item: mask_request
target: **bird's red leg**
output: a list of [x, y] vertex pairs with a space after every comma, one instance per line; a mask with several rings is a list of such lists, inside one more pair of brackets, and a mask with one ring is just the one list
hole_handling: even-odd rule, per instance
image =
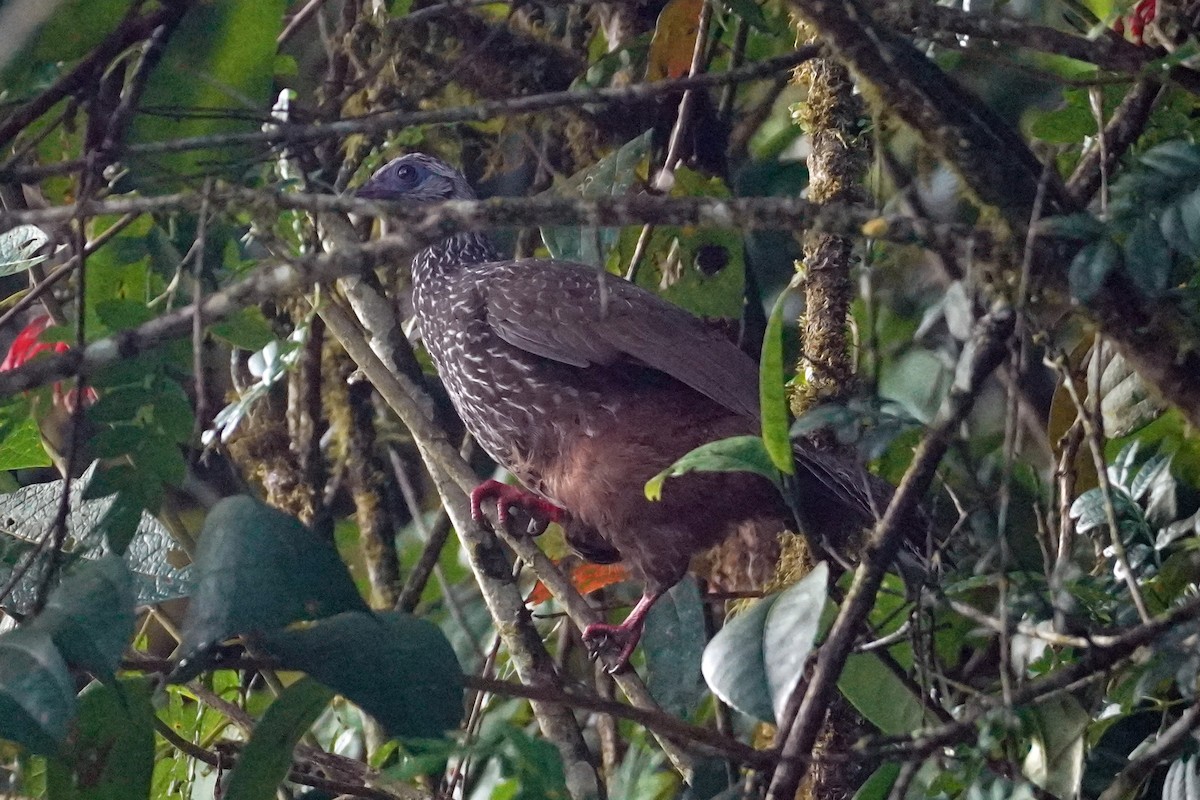
[[472, 517], [477, 523], [485, 524], [486, 520], [482, 510], [482, 505], [489, 500], [495, 502], [499, 521], [507, 526], [510, 519], [510, 508], [514, 507], [522, 509], [529, 514], [531, 521], [542, 523], [537, 528], [529, 531], [535, 535], [542, 533], [549, 522], [562, 522], [565, 518], [565, 511], [546, 500], [518, 487], [490, 479], [483, 482], [472, 491], [470, 496]]
[[658, 600], [662, 593], [646, 590], [629, 615], [621, 624], [593, 623], [583, 631], [583, 640], [588, 649], [590, 657], [597, 658], [602, 651], [614, 646], [621, 646], [615, 660], [606, 668], [610, 674], [618, 672], [625, 668], [642, 635], [646, 616], [654, 603]]

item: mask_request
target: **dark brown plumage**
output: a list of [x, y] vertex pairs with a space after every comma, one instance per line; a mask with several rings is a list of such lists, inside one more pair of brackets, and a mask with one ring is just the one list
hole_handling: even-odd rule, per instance
[[[419, 253], [413, 260], [413, 299], [423, 339], [461, 418], [481, 446], [537, 497], [489, 481], [474, 493], [473, 502], [496, 501], [502, 512], [517, 504], [563, 524], [569, 542], [587, 559], [603, 562], [622, 560], [645, 585], [645, 595], [622, 626], [592, 625], [583, 634], [593, 652], [610, 644], [619, 648], [616, 665], [623, 666], [636, 644], [646, 612], [657, 597], [681, 579], [693, 556], [747, 526], [781, 532], [792, 518], [771, 483], [750, 473], [693, 473], [668, 481], [659, 503], [644, 499], [645, 482], [695, 447], [721, 438], [759, 432], [757, 366], [732, 343], [685, 311], [625, 281], [582, 264], [538, 259], [502, 260], [484, 235], [466, 232]], [[799, 491], [805, 525], [832, 541], [871, 522], [886, 502], [891, 487], [829, 456], [798, 447]], [[426, 154], [399, 157], [377, 171], [358, 193], [360, 197], [425, 202], [476, 197], [460, 173]]]

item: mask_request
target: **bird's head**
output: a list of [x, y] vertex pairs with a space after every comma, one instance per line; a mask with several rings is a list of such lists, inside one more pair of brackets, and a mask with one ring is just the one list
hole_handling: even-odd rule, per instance
[[455, 199], [476, 199], [476, 194], [459, 171], [437, 158], [421, 153], [413, 153], [396, 158], [377, 170], [367, 182], [357, 190], [356, 196], [360, 198], [420, 202], [432, 202]]

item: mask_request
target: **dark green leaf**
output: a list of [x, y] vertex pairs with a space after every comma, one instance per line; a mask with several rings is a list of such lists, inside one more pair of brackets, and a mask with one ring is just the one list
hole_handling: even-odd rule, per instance
[[106, 555], [97, 560], [81, 563], [68, 573], [61, 583], [48, 597], [45, 609], [26, 628], [45, 631], [51, 636], [68, 664], [88, 671], [104, 681], [112, 681], [125, 648], [133, 635], [135, 622], [132, 577], [123, 559], [116, 555]]
[[755, 0], [723, 0], [726, 6], [750, 25], [763, 31], [771, 31], [772, 27]]
[[717, 441], [699, 447], [682, 457], [670, 467], [649, 480], [644, 488], [647, 499], [656, 500], [661, 498], [665, 480], [692, 472], [723, 472], [744, 471], [757, 473], [771, 480], [778, 486], [780, 482], [779, 474], [771, 462], [761, 438], [756, 436], [740, 436]]
[[301, 670], [340, 693], [372, 715], [394, 737], [436, 737], [457, 726], [463, 717], [463, 690], [461, 670], [448, 640], [434, 624], [399, 612], [373, 613], [353, 610], [306, 625], [266, 633], [261, 640], [263, 648], [288, 669]]
[[49, 635], [42, 631], [18, 629], [0, 635], [0, 739], [8, 739], [42, 755], [54, 755], [66, 736], [68, 725], [75, 712], [75, 689], [66, 665]]
[[1049, 235], [1086, 242], [1094, 241], [1105, 235], [1108, 229], [1105, 223], [1090, 214], [1081, 213], [1049, 218], [1041, 223], [1042, 229]]
[[1139, 160], [1143, 166], [1161, 174], [1169, 182], [1194, 182], [1200, 178], [1200, 148], [1185, 141], [1175, 140], [1158, 145], [1143, 154]]
[[225, 800], [273, 800], [279, 786], [287, 776], [293, 761], [293, 750], [300, 739], [310, 728], [333, 697], [333, 691], [310, 679], [304, 679], [291, 685], [271, 704], [263, 718], [255, 727], [252, 735], [230, 775], [224, 795]]
[[651, 695], [666, 711], [685, 719], [694, 711], [703, 694], [700, 664], [707, 637], [705, 628], [703, 604], [695, 580], [687, 576], [655, 603], [646, 619], [642, 647], [646, 658], [646, 683]]
[[1157, 298], [1164, 292], [1170, 281], [1172, 266], [1172, 256], [1156, 222], [1151, 217], [1143, 217], [1135, 223], [1126, 240], [1125, 247], [1125, 269], [1135, 286], [1148, 298]]
[[1121, 266], [1121, 251], [1111, 239], [1103, 239], [1084, 246], [1075, 257], [1070, 265], [1069, 280], [1072, 295], [1085, 304], [1098, 292], [1109, 275]]
[[195, 556], [196, 588], [182, 627], [181, 660], [175, 678], [183, 682], [203, 669], [202, 656], [211, 646], [236, 635], [277, 630], [295, 621], [319, 619], [352, 610], [367, 610], [332, 543], [318, 536], [293, 518], [245, 496], [227, 498], [216, 505], [206, 519]]
[[48, 762], [49, 796], [52, 800], [130, 800], [149, 797], [154, 760], [153, 708], [151, 704], [152, 684], [146, 677], [122, 678], [118, 684], [110, 686], [92, 682], [80, 695], [78, 716], [72, 728], [71, 747], [62, 759], [53, 759]]

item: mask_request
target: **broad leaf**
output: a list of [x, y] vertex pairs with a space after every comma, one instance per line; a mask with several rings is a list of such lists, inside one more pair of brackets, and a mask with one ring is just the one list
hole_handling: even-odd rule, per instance
[[351, 700], [374, 717], [394, 737], [436, 737], [457, 726], [463, 717], [462, 671], [447, 638], [435, 624], [398, 612], [375, 614], [365, 611], [350, 611], [314, 623], [268, 633], [261, 638], [262, 647], [288, 669], [301, 670]]
[[660, 706], [676, 716], [686, 718], [694, 711], [704, 692], [700, 664], [706, 640], [703, 603], [695, 580], [689, 577], [676, 585], [654, 604], [646, 619], [642, 646], [646, 659], [646, 686]]
[[[574, 175], [563, 185], [554, 187], [546, 193], [555, 196], [576, 193], [585, 198], [626, 195], [638, 176], [639, 167], [647, 157], [650, 144], [651, 131], [646, 131], [592, 166]], [[544, 227], [541, 232], [544, 243], [554, 258], [588, 264], [599, 265], [604, 263], [604, 255], [616, 242], [620, 234], [619, 229]]]
[[123, 653], [134, 633], [135, 621], [132, 577], [124, 560], [118, 556], [109, 554], [95, 561], [83, 562], [65, 576], [62, 582], [49, 596], [44, 610], [25, 627], [47, 632], [53, 639], [63, 657], [71, 666], [86, 670], [104, 681], [112, 681]]
[[0, 635], [0, 739], [8, 739], [24, 746], [32, 752], [44, 755], [55, 755], [66, 736], [68, 725], [75, 712], [75, 688], [67, 667], [49, 634], [44, 631], [17, 629]]
[[1034, 783], [1057, 797], [1078, 797], [1083, 772], [1085, 735], [1092, 717], [1074, 697], [1068, 694], [1058, 694], [1037, 704], [1031, 711], [1030, 718], [1035, 727], [1030, 750], [1026, 755], [1022, 767], [1023, 773]]
[[761, 438], [756, 436], [739, 436], [725, 439], [703, 445], [686, 454], [665, 470], [652, 478], [645, 484], [645, 496], [652, 501], [661, 499], [664, 483], [668, 478], [680, 476], [692, 472], [734, 472], [738, 471], [753, 472], [769, 479], [778, 486], [780, 482], [779, 473], [771, 462]]
[[826, 562], [820, 562], [802, 579], [781, 593], [768, 612], [763, 633], [764, 662], [766, 679], [776, 720], [782, 718], [785, 706], [803, 674], [804, 667], [816, 638], [828, 594], [829, 571]]
[[230, 775], [224, 794], [225, 800], [273, 800], [279, 786], [287, 776], [293, 761], [293, 751], [296, 745], [317, 719], [333, 697], [333, 691], [310, 679], [305, 679], [291, 685], [271, 704], [263, 718], [255, 727], [252, 735]]
[[803, 668], [813, 647], [826, 604], [828, 575], [828, 566], [822, 561], [805, 577], [782, 593], [765, 598], [727, 623], [706, 647], [702, 661], [703, 674], [713, 692], [726, 703], [749, 715], [774, 724], [782, 713], [803, 672]]
[[[4, 606], [23, 613], [32, 607], [34, 596], [46, 563], [46, 555], [35, 547], [54, 519], [63, 487], [63, 480], [24, 487], [0, 497], [0, 582], [7, 581], [14, 568], [33, 556], [36, 560], [3, 602]], [[141, 513], [123, 557], [132, 574], [138, 604], [152, 604], [187, 595], [191, 587], [191, 576], [186, 557], [164, 526], [148, 514]], [[97, 472], [94, 465], [71, 485], [67, 521], [67, 545], [64, 549], [66, 565], [80, 559], [95, 560], [114, 551], [105, 540], [102, 523], [114, 503], [114, 497], [83, 500]]]
[[751, 717], [773, 723], [775, 719], [771, 695], [767, 684], [763, 636], [767, 616], [778, 595], [771, 595], [730, 619], [705, 648], [702, 659], [702, 673], [709, 687], [715, 695], [728, 705]]
[[113, 686], [92, 683], [79, 695], [79, 712], [72, 726], [70, 751], [60, 759], [51, 759], [48, 763], [48, 787], [50, 800], [126, 800], [130, 798], [145, 798], [149, 795], [155, 755], [153, 722], [154, 712], [151, 700], [153, 685], [146, 677], [124, 678]]
[[862, 653], [849, 656], [838, 681], [839, 689], [849, 702], [869, 721], [886, 734], [906, 735], [920, 728], [926, 719], [921, 701], [874, 653]]
[[293, 622], [316, 619], [367, 608], [332, 543], [316, 535], [298, 521], [245, 495], [221, 500], [207, 516], [195, 556], [196, 586], [182, 627], [181, 658], [175, 679], [183, 682], [203, 669], [202, 657], [209, 648], [236, 635], [275, 631]]

